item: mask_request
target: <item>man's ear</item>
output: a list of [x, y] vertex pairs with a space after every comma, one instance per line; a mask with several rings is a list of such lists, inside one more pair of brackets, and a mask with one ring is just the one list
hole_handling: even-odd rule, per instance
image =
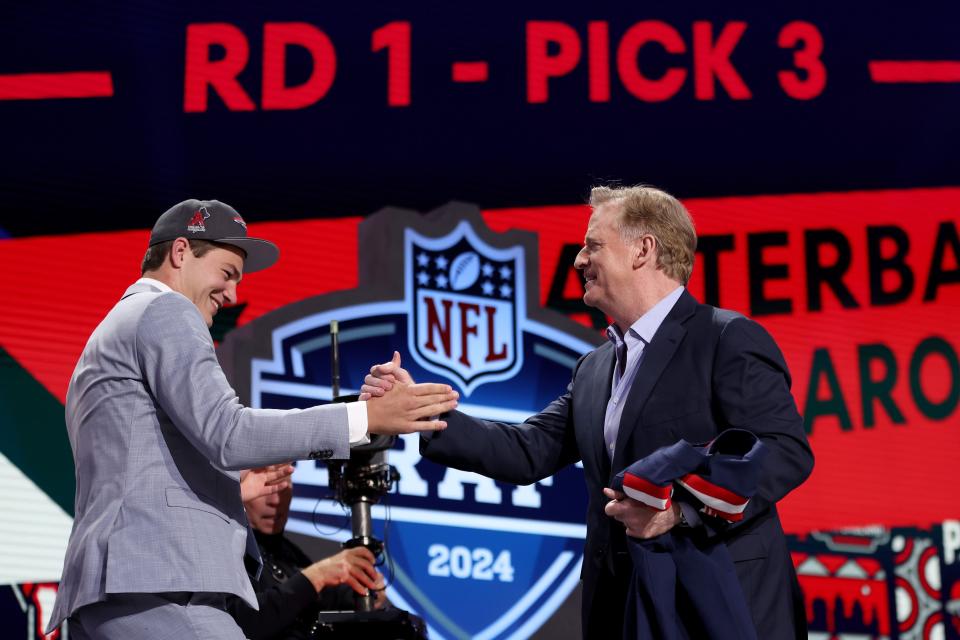
[[635, 241], [633, 254], [634, 256], [634, 268], [638, 268], [651, 260], [655, 260], [657, 247], [656, 238], [650, 234], [643, 234]]
[[185, 253], [191, 251], [189, 241], [183, 237], [178, 237], [172, 243], [168, 259], [173, 267], [178, 269], [182, 267], [185, 255]]

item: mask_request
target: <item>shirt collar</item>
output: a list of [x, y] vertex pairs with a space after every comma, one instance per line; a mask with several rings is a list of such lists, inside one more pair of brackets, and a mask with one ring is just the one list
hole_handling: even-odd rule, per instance
[[666, 317], [675, 305], [684, 291], [684, 287], [680, 285], [632, 324], [625, 339], [616, 324], [611, 324], [607, 330], [608, 339], [617, 346], [626, 339], [628, 346], [635, 341], [640, 340], [647, 344], [651, 342], [655, 334]]
[[142, 277], [137, 280], [135, 284], [146, 284], [158, 289], [162, 292], [173, 292], [172, 288], [165, 283], [155, 279], [147, 277]]

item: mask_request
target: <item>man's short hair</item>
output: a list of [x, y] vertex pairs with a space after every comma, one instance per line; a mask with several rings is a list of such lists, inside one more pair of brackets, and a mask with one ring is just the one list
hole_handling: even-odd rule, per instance
[[589, 204], [595, 208], [607, 202], [615, 201], [621, 204], [621, 218], [618, 226], [622, 239], [629, 242], [645, 234], [653, 235], [657, 241], [657, 265], [668, 277], [686, 285], [690, 278], [693, 269], [697, 238], [692, 218], [683, 204], [666, 192], [649, 186], [639, 185], [619, 187], [598, 186], [592, 189]]
[[[143, 259], [141, 266], [141, 275], [160, 268], [170, 251], [174, 240], [171, 240], [148, 247]], [[198, 258], [203, 256], [218, 245], [218, 243], [211, 241], [195, 239], [188, 239], [192, 254]]]

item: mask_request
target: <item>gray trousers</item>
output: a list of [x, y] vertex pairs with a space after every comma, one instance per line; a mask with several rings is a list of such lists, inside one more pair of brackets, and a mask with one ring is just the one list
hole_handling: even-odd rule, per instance
[[144, 594], [137, 593], [109, 594], [107, 600], [82, 607], [73, 613], [68, 622], [70, 640], [131, 640], [135, 639], [168, 640], [243, 640], [245, 636], [231, 616], [224, 609], [225, 599], [223, 594], [178, 592], [174, 593]]

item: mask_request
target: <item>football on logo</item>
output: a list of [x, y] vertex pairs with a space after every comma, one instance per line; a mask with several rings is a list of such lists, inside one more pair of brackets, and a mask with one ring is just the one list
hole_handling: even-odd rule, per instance
[[450, 284], [452, 289], [458, 291], [466, 289], [470, 287], [476, 282], [480, 275], [480, 258], [474, 251], [469, 251], [461, 254], [456, 257], [451, 264], [450, 271]]

